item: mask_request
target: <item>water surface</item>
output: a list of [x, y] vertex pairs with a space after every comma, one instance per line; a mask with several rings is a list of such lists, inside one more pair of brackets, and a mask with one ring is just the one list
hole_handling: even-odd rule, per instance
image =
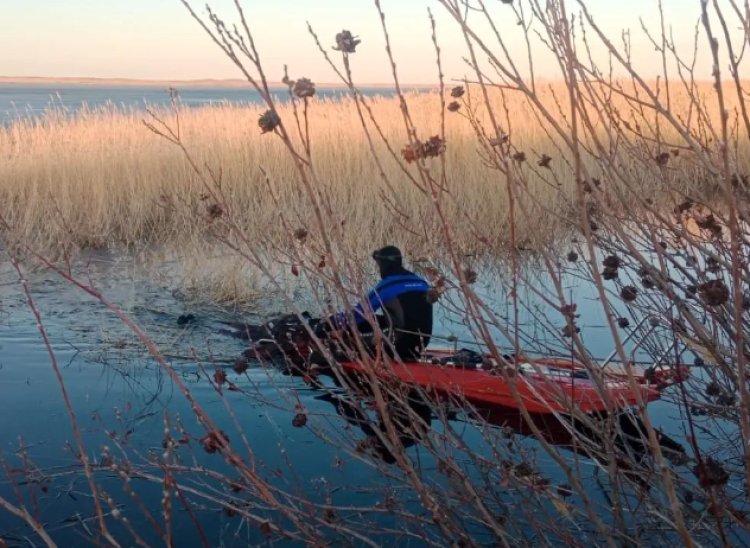
[[[244, 343], [217, 334], [215, 320], [229, 314], [214, 307], [202, 307], [178, 298], [173, 280], [148, 275], [129, 260], [94, 256], [88, 268], [99, 289], [134, 317], [159, 345], [200, 404], [237, 447], [242, 448], [239, 426], [248, 438], [259, 475], [287, 493], [340, 507], [379, 508], [388, 492], [397, 493], [404, 509], [424, 515], [416, 492], [409, 490], [397, 468], [386, 465], [387, 474], [352, 455], [351, 448], [367, 437], [365, 431], [341, 413], [322, 392], [273, 368], [253, 368], [238, 376], [226, 365], [244, 349]], [[232, 474], [220, 455], [208, 455], [197, 441], [205, 432], [197, 422], [185, 397], [122, 323], [95, 301], [50, 273], [28, 273], [34, 301], [39, 307], [92, 463], [103, 463], [105, 447], [117, 458], [127, 459], [136, 469], [162, 477], [157, 464], [163, 448], [165, 417], [188, 433], [189, 442], [180, 453], [183, 463]], [[59, 545], [76, 545], [87, 530], [96, 530], [88, 487], [79, 469], [70, 422], [48, 354], [13, 272], [5, 267], [0, 274], [0, 441], [0, 453], [12, 472], [0, 480], [0, 495], [14, 502], [16, 488], [24, 489], [25, 503], [38, 512]], [[515, 444], [512, 454], [532, 456], [539, 469], [554, 485], [567, 483], [560, 470], [533, 439], [502, 428], [485, 433], [472, 418], [459, 410], [447, 423], [464, 439], [466, 449], [456, 449], [453, 456], [473, 474], [480, 473], [472, 465], [474, 457], [493, 458], [493, 443]], [[203, 500], [194, 510], [211, 545], [265, 544], [267, 538], [257, 526], [241, 522], [215, 503]], [[160, 543], [159, 537], [110, 471], [97, 471], [97, 480], [149, 543]], [[583, 331], [594, 352], [604, 353], [608, 348], [597, 301], [585, 291], [578, 295]], [[347, 518], [364, 533], [373, 522], [381, 529], [393, 524], [439, 542], [438, 531], [426, 524], [395, 522], [390, 514], [349, 512]], [[581, 472], [597, 505], [608, 508], [606, 481], [595, 462], [572, 453], [563, 453]], [[684, 441], [679, 409], [667, 401], [651, 406], [655, 425]], [[406, 451], [427, 483], [446, 482], [432, 454], [416, 443]], [[173, 521], [176, 546], [200, 545], [189, 513], [176, 508]], [[15, 546], [31, 533], [16, 519], [0, 511], [0, 536]], [[161, 484], [134, 480], [132, 484], [147, 507], [160, 517]], [[216, 367], [224, 367], [240, 391], [218, 394], [209, 381]], [[436, 332], [457, 334], [468, 341], [470, 334], [457, 318], [441, 313]], [[496, 497], [521, 509], [527, 494], [503, 487], [498, 479]], [[187, 475], [180, 480], [203, 489], [225, 489], [207, 479]], [[118, 538], [133, 540], [115, 519], [107, 520]], [[495, 296], [498, 314], [507, 315], [511, 312], [500, 294]], [[177, 317], [189, 311], [197, 320], [185, 326], [178, 325]], [[293, 418], [303, 409], [309, 425], [295, 428]], [[399, 541], [399, 535], [383, 534], [378, 541], [389, 545]], [[274, 511], [256, 510], [276, 523], [284, 522]], [[488, 539], [486, 531], [475, 529], [476, 540]], [[433, 419], [432, 426], [438, 433], [446, 426]], [[533, 542], [534, 528], [529, 524], [527, 541]], [[515, 523], [522, 524], [529, 518], [519, 513]], [[482, 290], [491, 298], [495, 292], [489, 285]], [[332, 542], [344, 540], [330, 531]], [[577, 287], [573, 280], [566, 289]]]
[[[123, 86], [52, 84], [0, 84], [0, 123], [6, 123], [19, 117], [37, 117], [52, 109], [64, 110], [73, 113], [84, 107], [95, 108], [112, 105], [124, 109], [143, 109], [146, 105], [157, 106], [168, 106], [170, 102], [169, 88], [154, 86]], [[186, 107], [198, 107], [222, 104], [247, 105], [261, 103], [261, 98], [253, 88], [185, 86], [177, 89], [180, 102]], [[347, 95], [348, 91], [340, 87], [318, 87], [316, 95], [321, 98], [339, 98]], [[393, 89], [385, 87], [366, 87], [361, 90], [367, 96], [391, 96], [395, 93]], [[288, 100], [288, 92], [285, 87], [274, 88], [274, 95], [281, 101]]]

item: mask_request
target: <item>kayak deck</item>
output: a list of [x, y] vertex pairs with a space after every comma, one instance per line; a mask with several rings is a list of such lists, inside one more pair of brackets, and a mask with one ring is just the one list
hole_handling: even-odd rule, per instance
[[[482, 362], [474, 364], [452, 363], [451, 356], [457, 354], [451, 350], [429, 350], [417, 362], [394, 362], [386, 369], [376, 372], [382, 378], [395, 377], [407, 384], [412, 384], [439, 395], [466, 400], [472, 404], [519, 408], [523, 406], [531, 413], [558, 413], [569, 414], [576, 410], [585, 413], [614, 411], [636, 405], [640, 400], [645, 403], [659, 399], [663, 388], [681, 381], [686, 377], [686, 369], [681, 367], [651, 371], [635, 366], [631, 369], [633, 377], [630, 381], [624, 368], [605, 368], [595, 380], [583, 364], [564, 358], [539, 358], [518, 360], [499, 367], [487, 356], [482, 356]], [[342, 369], [351, 373], [364, 373], [365, 367], [361, 362], [341, 362]]]

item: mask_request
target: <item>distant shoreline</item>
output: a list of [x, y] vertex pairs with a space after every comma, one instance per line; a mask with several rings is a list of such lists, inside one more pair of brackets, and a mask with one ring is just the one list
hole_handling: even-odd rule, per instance
[[[238, 79], [210, 79], [188, 80], [161, 80], [114, 78], [72, 77], [28, 77], [0, 76], [0, 85], [6, 84], [17, 85], [73, 85], [103, 87], [111, 86], [126, 87], [176, 87], [231, 88], [247, 88], [251, 85], [246, 81]], [[392, 88], [394, 84], [386, 83], [361, 83], [357, 87], [380, 88]], [[316, 82], [316, 86], [330, 88], [345, 87], [342, 83]], [[407, 88], [433, 88], [437, 85], [425, 84], [401, 84]], [[269, 86], [276, 88], [286, 88], [285, 84], [278, 82], [269, 82]]]

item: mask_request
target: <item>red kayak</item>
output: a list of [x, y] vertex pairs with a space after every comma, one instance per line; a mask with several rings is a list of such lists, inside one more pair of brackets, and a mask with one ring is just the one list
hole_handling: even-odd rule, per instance
[[[383, 379], [395, 377], [407, 384], [413, 384], [439, 395], [466, 400], [474, 405], [519, 408], [523, 405], [531, 413], [558, 413], [569, 414], [574, 410], [586, 413], [614, 411], [638, 404], [638, 394], [644, 402], [656, 401], [667, 386], [681, 382], [687, 377], [687, 368], [682, 366], [661, 369], [633, 367], [633, 374], [636, 386], [632, 387], [623, 368], [612, 364], [602, 369], [601, 382], [604, 386], [605, 397], [584, 365], [569, 359], [553, 358], [526, 358], [504, 365], [501, 371], [489, 356], [482, 356], [479, 363], [459, 363], [450, 358], [460, 355], [450, 350], [428, 350], [418, 362], [394, 363], [376, 374]], [[347, 373], [363, 373], [366, 366], [357, 362], [344, 362], [340, 364]]]

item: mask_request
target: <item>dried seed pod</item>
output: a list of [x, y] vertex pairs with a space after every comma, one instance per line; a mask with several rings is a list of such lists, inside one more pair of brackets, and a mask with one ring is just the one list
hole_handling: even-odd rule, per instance
[[715, 397], [721, 394], [723, 391], [720, 385], [716, 382], [712, 381], [706, 387], [705, 392], [708, 397]]
[[460, 103], [456, 101], [451, 101], [447, 106], [447, 110], [451, 112], [457, 112], [461, 107]]
[[401, 151], [402, 156], [407, 163], [411, 163], [421, 158], [422, 156], [421, 150], [422, 146], [421, 142], [417, 141], [405, 146]]
[[575, 262], [577, 261], [579, 257], [577, 253], [574, 251], [570, 251], [567, 255], [566, 259], [570, 262]]
[[467, 283], [470, 284], [474, 284], [477, 280], [478, 278], [478, 274], [474, 271], [470, 269], [466, 269], [465, 271], [464, 269], [464, 275]]
[[501, 136], [489, 139], [488, 142], [492, 147], [497, 147], [502, 145], [508, 143], [509, 139], [508, 135], [503, 134]]
[[229, 445], [229, 438], [226, 433], [220, 430], [219, 431], [213, 430], [207, 434], [207, 435], [200, 439], [200, 442], [206, 452], [212, 454], [224, 449]]
[[512, 159], [517, 162], [519, 163], [523, 163], [526, 159], [526, 155], [523, 151], [518, 151], [512, 155]]
[[567, 338], [571, 338], [572, 337], [574, 333], [580, 333], [580, 328], [574, 324], [568, 324], [562, 328], [562, 335]]
[[613, 280], [618, 278], [618, 272], [617, 268], [605, 267], [602, 272], [601, 274], [603, 279], [606, 280]]
[[431, 137], [425, 142], [423, 143], [418, 140], [404, 147], [401, 152], [403, 157], [407, 163], [411, 163], [419, 159], [423, 159], [432, 157], [436, 157], [442, 154], [446, 148], [445, 141], [436, 135]]
[[539, 167], [548, 168], [550, 167], [550, 164], [552, 160], [552, 158], [546, 154], [543, 154], [538, 161], [537, 164]]
[[271, 132], [277, 128], [281, 122], [279, 115], [273, 110], [268, 110], [259, 117], [258, 124], [261, 129], [263, 134]]
[[346, 53], [355, 53], [357, 46], [362, 42], [355, 36], [353, 36], [351, 32], [347, 30], [342, 30], [341, 32], [337, 33], [335, 38], [336, 44], [332, 49]]
[[706, 488], [708, 487], [725, 485], [729, 480], [729, 474], [721, 463], [717, 460], [709, 456], [703, 462], [699, 462], [693, 469], [694, 474], [696, 475], [702, 487]]
[[623, 329], [624, 329], [630, 326], [630, 322], [628, 318], [622, 317], [621, 317], [617, 319], [618, 326]]
[[306, 78], [299, 78], [293, 85], [293, 92], [295, 96], [302, 99], [311, 97], [315, 95], [316, 90], [315, 85], [310, 79]]
[[221, 386], [222, 385], [227, 381], [227, 377], [226, 372], [221, 368], [217, 368], [213, 376], [214, 381], [219, 385]]
[[656, 285], [652, 278], [648, 276], [646, 276], [641, 279], [642, 286], [646, 289], [653, 289]]
[[608, 268], [617, 269], [621, 266], [622, 262], [618, 256], [614, 255], [610, 255], [605, 257], [603, 261], [603, 265]]
[[294, 417], [292, 421], [292, 425], [295, 427], [299, 428], [304, 427], [307, 423], [307, 415], [303, 413], [297, 413]]
[[211, 204], [205, 209], [210, 219], [216, 219], [222, 216], [224, 212], [223, 208], [218, 204]]
[[424, 157], [436, 157], [440, 155], [444, 152], [446, 148], [445, 141], [440, 138], [440, 137], [436, 135], [429, 138], [424, 144]]
[[633, 286], [624, 286], [621, 290], [620, 295], [622, 299], [626, 302], [632, 302], [637, 298], [638, 292], [637, 288]]
[[308, 231], [304, 228], [300, 227], [300, 228], [295, 229], [294, 234], [295, 239], [302, 241], [306, 239], [308, 235]]
[[584, 180], [582, 183], [583, 191], [586, 193], [592, 193], [594, 187], [599, 188], [601, 184], [600, 180], [596, 178], [592, 178], [591, 180]]
[[710, 280], [698, 286], [698, 292], [705, 303], [710, 306], [720, 306], [726, 303], [729, 299], [729, 290], [722, 280], [716, 279], [718, 280]]
[[658, 166], [663, 167], [667, 165], [669, 161], [671, 155], [667, 152], [662, 152], [655, 156], [654, 159]]
[[515, 474], [520, 477], [527, 477], [533, 475], [534, 471], [530, 464], [526, 463], [527, 462], [522, 462], [515, 466], [514, 469]]
[[244, 358], [239, 358], [235, 360], [232, 366], [233, 370], [238, 374], [244, 373], [249, 367], [249, 363], [247, 359], [243, 357]]
[[463, 96], [465, 92], [465, 90], [463, 86], [456, 86], [452, 88], [450, 93], [451, 97], [455, 98], [459, 98]]

